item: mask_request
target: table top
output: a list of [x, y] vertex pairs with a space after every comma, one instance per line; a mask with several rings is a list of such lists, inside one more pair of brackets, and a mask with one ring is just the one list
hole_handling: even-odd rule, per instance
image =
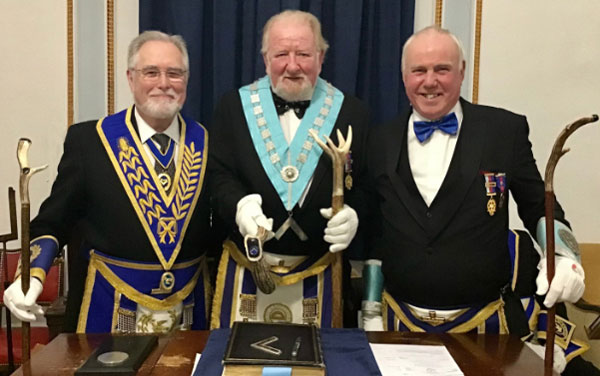
[[[530, 376], [543, 375], [543, 361], [516, 337], [507, 335], [440, 334], [393, 332], [366, 332], [370, 343], [393, 343], [431, 345], [445, 345], [465, 375], [526, 375]], [[16, 371], [13, 375], [72, 375], [76, 369], [84, 363], [92, 352], [110, 334], [68, 334], [62, 333], [46, 346], [32, 355], [31, 360]], [[203, 351], [210, 331], [182, 331], [159, 337], [159, 344], [148, 357], [138, 371], [137, 375], [164, 375], [175, 376], [191, 374], [196, 354]]]

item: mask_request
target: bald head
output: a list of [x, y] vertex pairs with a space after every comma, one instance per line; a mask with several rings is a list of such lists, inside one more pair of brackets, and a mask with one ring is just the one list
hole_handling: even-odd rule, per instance
[[447, 35], [455, 46], [459, 61], [460, 62], [464, 63], [464, 50], [462, 44], [458, 38], [453, 34], [449, 30], [441, 28], [435, 25], [431, 25], [419, 31], [408, 38], [403, 47], [402, 53], [401, 64], [401, 69], [403, 73], [405, 69], [406, 59], [406, 52], [414, 40], [422, 37], [436, 35]]
[[402, 60], [402, 75], [407, 95], [415, 111], [427, 119], [436, 120], [449, 113], [459, 100], [461, 84], [464, 78], [465, 63], [460, 42], [449, 31], [434, 27], [429, 27], [413, 35], [404, 45]]

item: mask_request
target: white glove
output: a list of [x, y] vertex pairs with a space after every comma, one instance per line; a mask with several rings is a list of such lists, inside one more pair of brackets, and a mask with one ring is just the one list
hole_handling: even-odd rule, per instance
[[21, 279], [19, 278], [10, 285], [4, 292], [4, 302], [8, 309], [21, 321], [31, 322], [43, 316], [44, 312], [41, 306], [35, 303], [43, 289], [43, 285], [37, 278], [31, 277], [30, 280], [30, 287], [26, 295], [24, 295], [21, 286]]
[[[564, 352], [558, 345], [554, 344], [553, 368], [556, 373], [561, 374], [566, 367], [567, 363]], [[545, 359], [545, 346], [539, 344], [528, 342], [524, 343], [539, 356], [542, 360]]]
[[267, 240], [272, 238], [274, 234], [272, 233], [273, 218], [268, 219], [263, 213], [261, 206], [262, 204], [262, 197], [258, 194], [251, 194], [243, 197], [237, 204], [237, 210], [235, 219], [238, 226], [239, 231], [244, 238], [247, 235], [256, 236], [258, 232], [258, 226], [264, 227], [268, 232]]
[[539, 273], [536, 279], [537, 288], [536, 295], [542, 295], [546, 294], [544, 305], [551, 308], [557, 302], [569, 302], [573, 303], [579, 300], [583, 294], [585, 289], [584, 279], [585, 275], [582, 266], [576, 261], [567, 257], [555, 256], [555, 275], [549, 289], [548, 286], [546, 265], [546, 259], [544, 256], [538, 264]]
[[331, 244], [329, 250], [333, 253], [341, 251], [347, 248], [354, 237], [356, 233], [358, 225], [358, 218], [354, 209], [347, 205], [344, 205], [343, 209], [339, 211], [332, 219], [332, 208], [320, 209], [320, 213], [324, 218], [329, 219], [326, 229], [324, 231], [324, 240]]
[[381, 315], [366, 317], [363, 314], [362, 319], [362, 328], [366, 331], [384, 331], [383, 323], [383, 319]]

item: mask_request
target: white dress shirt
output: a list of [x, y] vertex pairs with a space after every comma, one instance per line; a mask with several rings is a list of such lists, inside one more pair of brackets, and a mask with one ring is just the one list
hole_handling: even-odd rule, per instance
[[414, 121], [430, 121], [414, 110], [409, 119], [407, 143], [409, 163], [415, 183], [427, 206], [430, 206], [440, 188], [448, 170], [453, 155], [460, 131], [463, 117], [462, 108], [459, 101], [450, 112], [455, 112], [458, 122], [458, 130], [456, 135], [450, 135], [440, 130], [435, 130], [429, 139], [422, 143], [417, 138], [414, 131]]
[[[149, 139], [157, 133], [153, 128], [148, 125], [139, 113], [136, 106], [134, 113], [136, 121], [138, 128], [140, 139], [145, 150], [147, 155], [153, 167], [155, 163], [154, 157], [149, 147], [146, 143]], [[170, 137], [175, 143], [175, 147], [174, 154], [176, 159], [179, 147], [180, 133], [178, 122], [178, 118], [176, 115], [173, 120], [167, 129], [162, 133]], [[160, 151], [160, 145], [153, 140], [152, 140], [155, 144]]]

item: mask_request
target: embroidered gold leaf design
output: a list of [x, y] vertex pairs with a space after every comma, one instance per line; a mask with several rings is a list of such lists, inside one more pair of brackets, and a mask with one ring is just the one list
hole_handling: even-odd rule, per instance
[[[166, 213], [166, 212], [158, 203], [154, 205], [154, 210], [151, 210], [146, 213], [147, 217], [147, 220], [150, 226], [153, 222], [153, 218], [159, 219], [161, 215]], [[142, 200], [140, 200], [140, 204], [142, 204]], [[151, 205], [146, 205], [149, 206]]]
[[182, 169], [181, 175], [173, 209], [173, 215], [178, 221], [186, 216], [187, 212], [191, 205], [191, 202], [185, 202], [192, 198], [197, 187], [199, 179], [198, 178], [203, 159], [201, 151], [196, 151], [194, 142], [192, 142], [189, 147], [184, 144], [184, 149]]
[[161, 320], [159, 321], [153, 321], [152, 324], [153, 331], [154, 333], [161, 332], [168, 332], [169, 330], [169, 328], [165, 326], [165, 322], [166, 324], [167, 320]]
[[[144, 179], [145, 182], [147, 178], [148, 180], [148, 176], [142, 166], [141, 165], [136, 169], [131, 168], [136, 172], [134, 173], [132, 172], [127, 175], [127, 178], [130, 185], [132, 184], [132, 181], [139, 183]], [[125, 163], [127, 162], [123, 162], [123, 166]], [[149, 188], [153, 189], [152, 187]]]
[[154, 320], [153, 321], [152, 314], [143, 314], [138, 318], [137, 323], [137, 329], [139, 332], [148, 333], [149, 331], [149, 326], [151, 325]]
[[151, 192], [149, 195], [148, 191], [149, 192], [154, 190], [149, 180], [144, 180], [134, 187], [134, 192], [135, 196], [139, 199], [140, 195], [140, 193], [150, 198], [150, 196], [154, 196], [154, 200], [159, 200], [157, 196], [156, 196]]
[[30, 261], [33, 262], [41, 253], [42, 249], [40, 245], [38, 244], [34, 244], [36, 245], [30, 246]]
[[150, 225], [152, 224], [154, 218], [159, 218], [165, 211], [160, 204], [161, 200], [155, 193], [156, 188], [151, 183], [148, 175], [142, 165], [137, 152], [133, 147], [129, 145], [127, 139], [121, 137], [118, 141], [119, 153], [119, 162], [123, 171], [126, 175], [127, 180], [133, 191], [135, 196], [138, 201], [140, 206]]
[[[135, 170], [135, 166], [140, 162], [139, 158], [136, 156], [135, 156], [128, 161], [123, 161], [122, 164], [124, 171], [127, 171], [127, 168], [130, 168], [131, 170]], [[142, 169], [142, 171], [145, 175], [145, 173]]]
[[166, 333], [173, 330], [177, 321], [177, 316], [175, 310], [168, 310], [169, 317], [170, 319], [159, 320], [155, 320], [152, 313], [144, 314], [140, 315], [137, 321], [137, 328], [138, 332], [149, 333], [151, 332], [156, 333]]

